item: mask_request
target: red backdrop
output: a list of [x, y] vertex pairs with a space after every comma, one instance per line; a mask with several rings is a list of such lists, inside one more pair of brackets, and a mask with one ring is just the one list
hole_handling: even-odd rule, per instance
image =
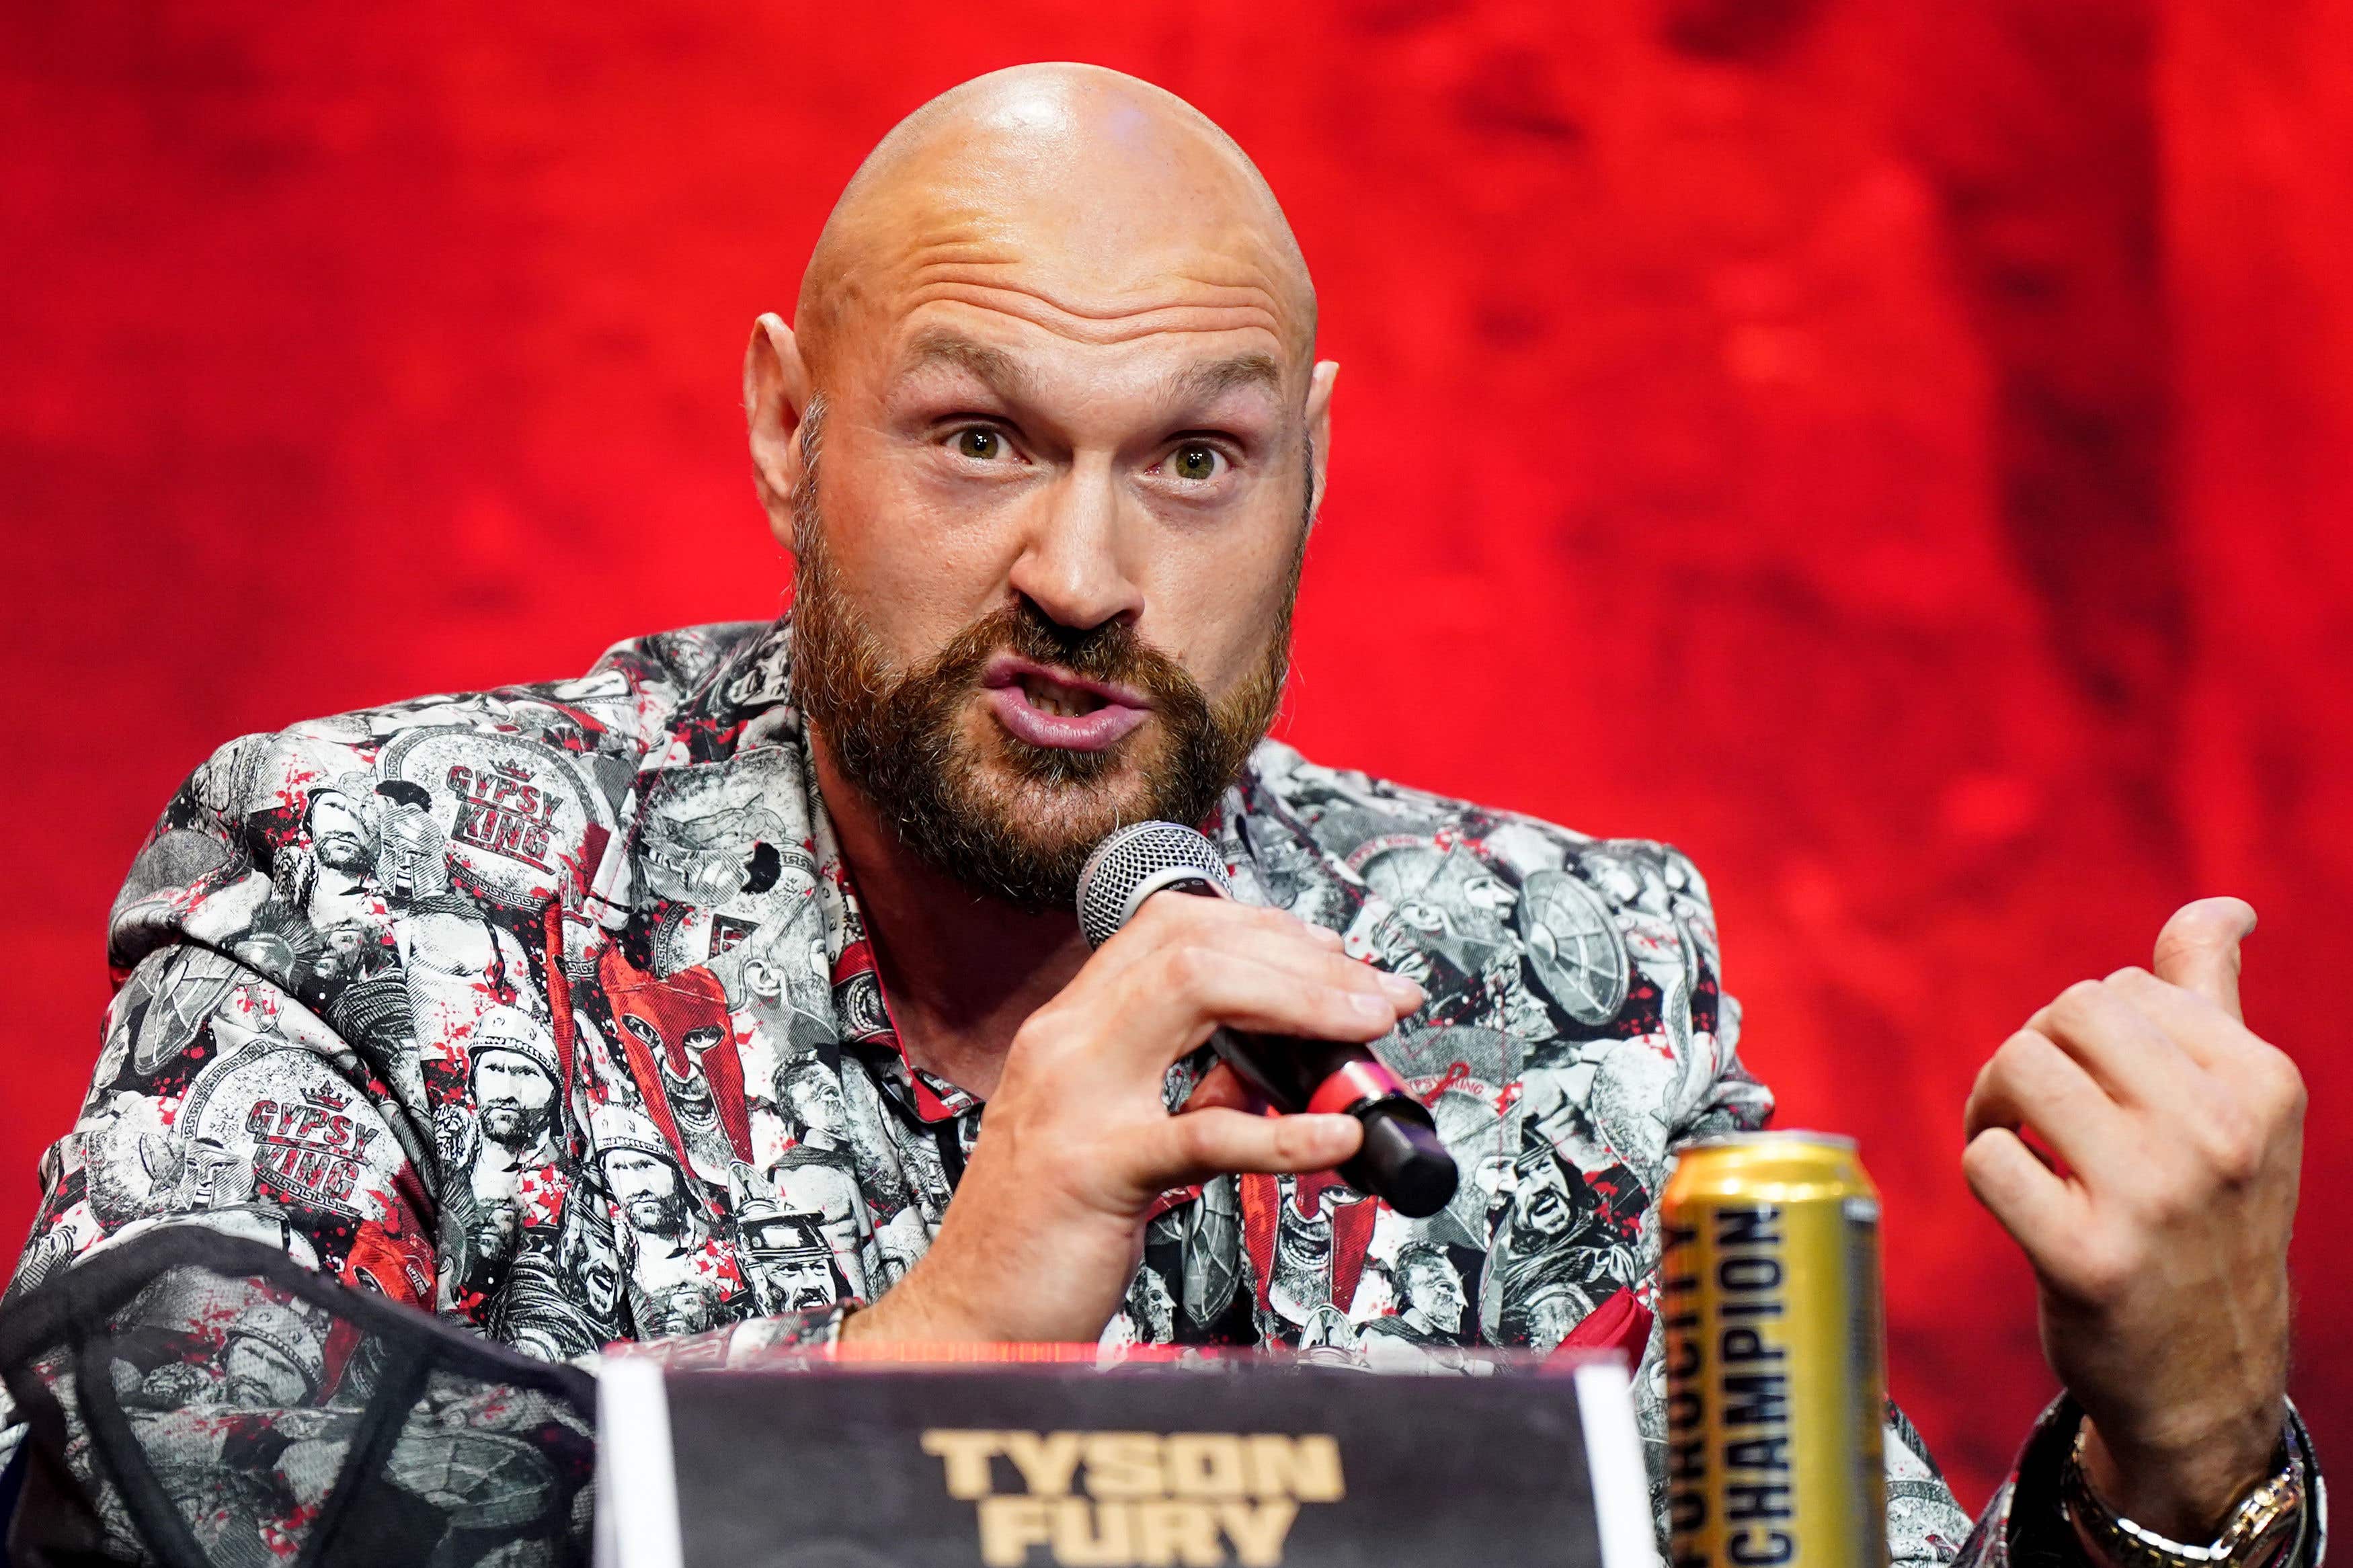
[[147, 822], [183, 772], [230, 734], [423, 690], [574, 673], [624, 634], [774, 610], [786, 572], [754, 507], [736, 408], [737, 356], [754, 312], [791, 303], [801, 259], [842, 179], [891, 121], [951, 81], [1019, 58], [1078, 57], [1143, 73], [1198, 102], [1252, 151], [1290, 207], [1323, 291], [1327, 353], [1343, 363], [1332, 495], [1307, 578], [1290, 733], [1313, 753], [1609, 833], [1671, 837], [1712, 874], [1754, 1063], [1782, 1089], [1786, 1121], [1853, 1129], [1889, 1198], [1894, 1383], [1975, 1505], [2046, 1393], [2025, 1268], [1958, 1181], [1959, 1106], [1981, 1057], [2065, 982], [2136, 961], [2178, 900], [2233, 889], [2263, 910], [2247, 978], [2252, 1020], [2299, 1055], [2314, 1089], [2297, 1391], [2337, 1454], [2353, 1454], [2353, 1363], [2329, 1335], [2353, 1284], [2324, 1219], [2353, 1174], [2338, 1041], [2353, 809], [2353, 26], [2345, 5], [2052, 0], [1611, 0], [1611, 4], [1030, 5], [296, 7], [86, 1], [0, 18], [0, 459], [7, 531], [10, 896], [0, 907], [0, 1232], [29, 1220], [37, 1150], [67, 1126], [97, 1039], [104, 907]]

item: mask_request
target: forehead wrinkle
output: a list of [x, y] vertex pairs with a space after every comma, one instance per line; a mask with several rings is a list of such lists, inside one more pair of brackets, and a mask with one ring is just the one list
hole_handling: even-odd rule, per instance
[[983, 287], [963, 282], [939, 282], [921, 289], [909, 303], [909, 313], [935, 303], [953, 303], [1014, 318], [1069, 340], [1090, 345], [1112, 346], [1162, 333], [1220, 333], [1258, 331], [1282, 341], [1279, 319], [1261, 305], [1152, 305], [1124, 310], [1108, 310], [1086, 313], [1065, 310], [1025, 289]]
[[1074, 342], [1097, 345], [1124, 343], [1160, 332], [1262, 331], [1287, 349], [1293, 346], [1279, 299], [1259, 280], [1198, 275], [1182, 264], [1155, 279], [1110, 289], [1080, 291], [1040, 279], [1017, 259], [976, 261], [965, 254], [934, 253], [914, 259], [900, 289], [895, 312], [904, 320], [936, 303], [953, 303], [1011, 317]]
[[1150, 309], [1200, 305], [1257, 309], [1267, 315], [1278, 334], [1286, 310], [1277, 273], [1261, 255], [1238, 255], [1194, 243], [1169, 247], [1165, 240], [1122, 260], [1104, 277], [1101, 266], [1090, 267], [1054, 226], [1021, 225], [960, 213], [937, 215], [935, 221], [914, 226], [931, 231], [906, 237], [887, 270], [900, 288], [915, 295], [941, 282], [1029, 293], [1053, 312], [1077, 319], [1108, 321]]

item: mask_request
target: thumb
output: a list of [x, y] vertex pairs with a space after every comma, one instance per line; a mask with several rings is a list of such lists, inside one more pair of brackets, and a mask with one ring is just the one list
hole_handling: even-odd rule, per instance
[[2222, 897], [2199, 900], [2182, 907], [2167, 922], [2156, 942], [2153, 968], [2157, 977], [2200, 994], [2225, 1009], [2235, 1019], [2242, 1019], [2239, 993], [2242, 941], [2254, 930], [2258, 916], [2251, 905], [2237, 898]]

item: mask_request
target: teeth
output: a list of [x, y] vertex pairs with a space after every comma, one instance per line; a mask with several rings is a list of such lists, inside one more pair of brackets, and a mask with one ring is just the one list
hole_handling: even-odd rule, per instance
[[1077, 716], [1094, 710], [1102, 702], [1091, 694], [1073, 692], [1056, 684], [1034, 678], [1025, 678], [1020, 683], [1029, 705], [1035, 710], [1055, 716]]

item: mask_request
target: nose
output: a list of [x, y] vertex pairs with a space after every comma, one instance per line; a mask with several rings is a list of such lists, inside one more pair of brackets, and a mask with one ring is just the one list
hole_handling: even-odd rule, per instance
[[1039, 494], [1038, 508], [1010, 575], [1010, 585], [1060, 626], [1084, 631], [1143, 610], [1143, 594], [1126, 559], [1127, 529], [1121, 487], [1109, 455], [1086, 454]]

